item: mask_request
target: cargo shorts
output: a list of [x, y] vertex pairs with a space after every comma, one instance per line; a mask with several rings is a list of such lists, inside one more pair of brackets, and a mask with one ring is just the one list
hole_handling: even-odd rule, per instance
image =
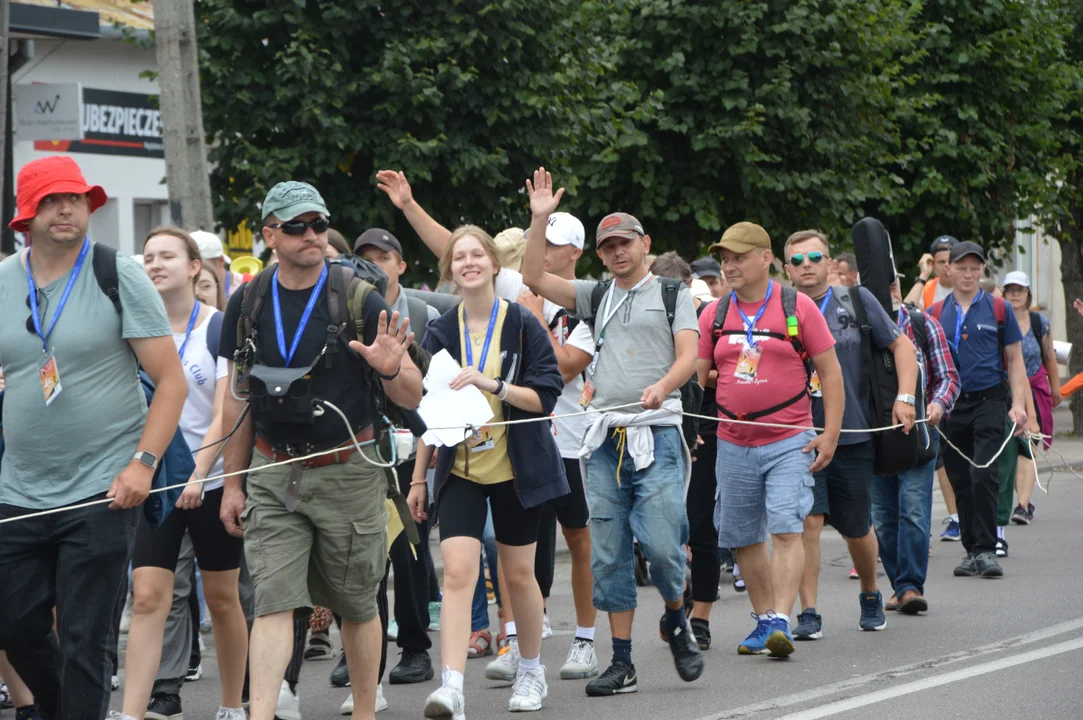
[[[316, 605], [330, 608], [348, 622], [364, 623], [378, 616], [377, 592], [385, 571], [387, 553], [385, 500], [387, 485], [384, 473], [355, 454], [345, 463], [304, 469], [299, 492], [299, 505], [293, 513], [285, 509], [284, 498], [291, 465], [281, 466], [250, 474], [247, 481], [248, 497], [242, 517], [246, 560], [255, 590], [255, 617], [287, 611], [311, 611]], [[256, 449], [251, 467], [253, 471], [273, 461]]]

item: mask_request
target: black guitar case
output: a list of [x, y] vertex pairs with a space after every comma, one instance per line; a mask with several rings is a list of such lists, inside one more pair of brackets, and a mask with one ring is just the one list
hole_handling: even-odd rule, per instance
[[896, 271], [889, 233], [881, 222], [875, 218], [867, 217], [855, 224], [851, 232], [862, 286], [871, 292], [885, 309], [889, 316], [894, 316], [890, 291], [890, 286], [896, 277]]

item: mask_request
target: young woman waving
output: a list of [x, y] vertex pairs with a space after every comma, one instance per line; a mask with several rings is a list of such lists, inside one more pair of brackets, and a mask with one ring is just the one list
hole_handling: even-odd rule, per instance
[[[538, 711], [547, 693], [544, 667], [539, 664], [544, 605], [533, 568], [541, 504], [569, 492], [563, 464], [548, 421], [483, 426], [467, 436], [461, 444], [439, 448], [433, 496], [441, 530], [441, 547], [445, 570], [441, 622], [442, 686], [428, 697], [425, 717], [465, 719], [463, 681], [471, 624], [471, 600], [476, 583], [488, 501], [491, 506], [498, 550], [506, 577], [505, 592], [513, 607], [518, 632], [508, 623], [509, 651], [519, 659], [509, 711]], [[547, 332], [527, 309], [495, 297], [495, 279], [500, 267], [492, 238], [478, 227], [465, 226], [453, 232], [441, 262], [442, 280], [455, 283], [464, 301], [430, 325], [422, 347], [434, 353], [446, 349], [464, 368], [450, 385], [456, 390], [472, 384], [486, 395], [496, 422], [548, 417], [564, 385]], [[416, 520], [423, 521], [427, 499], [426, 472], [433, 449], [421, 444], [408, 501]]]

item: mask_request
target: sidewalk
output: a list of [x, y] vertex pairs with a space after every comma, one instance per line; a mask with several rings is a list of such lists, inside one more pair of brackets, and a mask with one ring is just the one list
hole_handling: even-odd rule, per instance
[[1039, 470], [1044, 472], [1053, 469], [1064, 470], [1063, 463], [1057, 453], [1061, 455], [1070, 469], [1077, 470], [1083, 470], [1083, 438], [1061, 433], [1070, 433], [1072, 429], [1072, 416], [1067, 401], [1053, 412], [1054, 420], [1055, 436], [1051, 449], [1043, 451], [1049, 460], [1043, 458], [1040, 452], [1037, 459]]

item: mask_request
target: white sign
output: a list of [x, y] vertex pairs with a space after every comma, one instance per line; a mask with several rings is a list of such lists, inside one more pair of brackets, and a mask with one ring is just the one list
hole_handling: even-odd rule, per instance
[[18, 84], [14, 88], [14, 116], [17, 139], [21, 141], [51, 140], [58, 141], [83, 140], [82, 115], [82, 89], [79, 83], [50, 84], [44, 83]]

